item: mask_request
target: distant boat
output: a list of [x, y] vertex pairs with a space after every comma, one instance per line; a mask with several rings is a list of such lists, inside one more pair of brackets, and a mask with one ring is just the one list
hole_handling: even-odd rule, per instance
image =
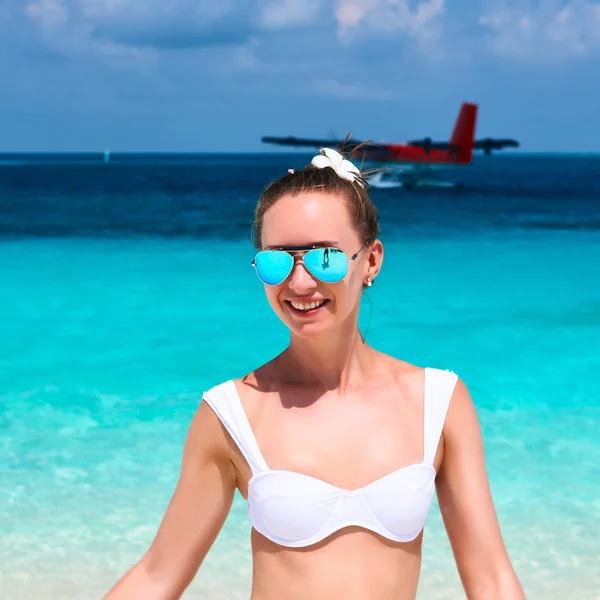
[[110, 150], [105, 150], [104, 155], [104, 163], [109, 163], [110, 161]]

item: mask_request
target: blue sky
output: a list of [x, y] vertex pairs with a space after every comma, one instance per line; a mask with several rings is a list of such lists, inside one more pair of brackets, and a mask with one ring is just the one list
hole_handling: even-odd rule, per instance
[[461, 100], [480, 103], [478, 136], [517, 137], [525, 151], [600, 151], [600, 0], [0, 0], [0, 108], [2, 116], [0, 151], [120, 151], [269, 151], [260, 141], [262, 135], [342, 136], [351, 129], [356, 137], [395, 142], [426, 135], [447, 140]]

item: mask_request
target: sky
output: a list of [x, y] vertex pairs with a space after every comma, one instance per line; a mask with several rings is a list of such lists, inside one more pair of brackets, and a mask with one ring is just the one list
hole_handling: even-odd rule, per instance
[[355, 138], [397, 142], [427, 136], [441, 140], [448, 139], [462, 100], [479, 103], [477, 136], [515, 137], [525, 152], [600, 152], [600, 0], [0, 0], [0, 151], [114, 151], [249, 152], [273, 150], [259, 141], [263, 135], [343, 136], [351, 130]]

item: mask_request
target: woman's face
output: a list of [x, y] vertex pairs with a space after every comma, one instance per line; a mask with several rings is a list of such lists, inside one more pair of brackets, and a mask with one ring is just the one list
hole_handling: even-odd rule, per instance
[[275, 286], [265, 286], [268, 301], [275, 312], [294, 334], [304, 338], [316, 336], [340, 325], [350, 317], [357, 319], [363, 286], [369, 278], [372, 282], [381, 267], [383, 252], [381, 243], [377, 240], [361, 249], [364, 243], [352, 226], [344, 198], [337, 195], [318, 192], [307, 192], [292, 196], [284, 196], [266, 211], [262, 222], [262, 250], [310, 246], [333, 247], [341, 249], [349, 260], [360, 249], [357, 259], [348, 261], [348, 273], [340, 282], [326, 283], [313, 276], [304, 266], [301, 259], [305, 251], [289, 251], [294, 257], [294, 266], [290, 274], [284, 282]]

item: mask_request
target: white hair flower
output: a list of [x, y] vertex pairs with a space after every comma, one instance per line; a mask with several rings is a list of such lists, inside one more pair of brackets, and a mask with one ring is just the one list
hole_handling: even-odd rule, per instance
[[329, 148], [321, 148], [319, 154], [312, 158], [311, 164], [317, 168], [321, 168], [330, 167], [334, 169], [338, 176], [351, 182], [358, 181], [362, 183], [360, 176], [360, 170], [350, 161], [346, 159], [338, 152]]

